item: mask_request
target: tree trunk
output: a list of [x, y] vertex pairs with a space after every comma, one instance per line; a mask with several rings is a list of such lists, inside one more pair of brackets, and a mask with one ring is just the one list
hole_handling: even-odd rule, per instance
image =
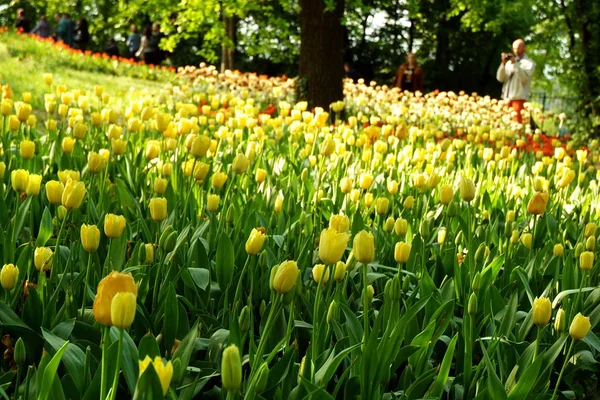
[[221, 71], [230, 70], [234, 69], [234, 59], [237, 43], [237, 32], [238, 16], [227, 16], [223, 15], [223, 23], [225, 31], [226, 37], [223, 42], [222, 47], [221, 67]]
[[300, 18], [301, 38], [299, 72], [300, 79], [298, 91], [299, 97], [307, 101], [310, 108], [318, 106], [328, 109], [331, 103], [343, 99], [343, 57], [344, 47], [341, 20], [344, 9], [344, 0], [335, 0], [335, 10], [325, 11], [325, 0], [300, 0], [301, 12]]

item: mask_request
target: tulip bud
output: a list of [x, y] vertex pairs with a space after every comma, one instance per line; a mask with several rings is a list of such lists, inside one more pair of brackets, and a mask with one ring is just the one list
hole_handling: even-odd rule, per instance
[[551, 317], [552, 307], [550, 300], [546, 297], [543, 297], [534, 299], [533, 308], [533, 322], [538, 326], [544, 326], [549, 322]]
[[389, 199], [385, 198], [378, 198], [376, 204], [376, 213], [380, 215], [386, 214], [388, 210], [389, 206]]
[[414, 204], [414, 197], [412, 196], [407, 196], [403, 203], [403, 205], [404, 209], [411, 210]]
[[402, 242], [397, 242], [395, 246], [394, 257], [397, 263], [401, 264], [405, 264], [408, 260], [410, 256], [411, 249], [411, 245], [410, 243]]
[[596, 230], [597, 230], [597, 226], [595, 223], [591, 222], [585, 225], [584, 235], [586, 238], [591, 236], [595, 236]]
[[462, 230], [460, 230], [457, 234], [454, 241], [456, 247], [460, 246], [462, 243], [464, 235]]
[[145, 261], [146, 264], [152, 264], [154, 261], [154, 244], [150, 243], [148, 243], [144, 245]]
[[248, 305], [244, 306], [239, 315], [238, 320], [239, 328], [241, 332], [246, 332], [249, 330], [250, 324], [250, 312], [248, 306], [246, 306]]
[[257, 394], [262, 393], [266, 388], [266, 386], [268, 382], [269, 370], [267, 362], [263, 362], [259, 367], [256, 377], [256, 384], [255, 389]]
[[23, 140], [20, 144], [20, 154], [23, 159], [30, 159], [34, 157], [35, 155], [35, 144], [33, 141], [27, 140]]
[[23, 367], [26, 360], [26, 348], [24, 344], [24, 342], [21, 337], [17, 340], [17, 341], [14, 348], [14, 360], [18, 367], [21, 368]]
[[159, 195], [163, 195], [166, 190], [168, 185], [168, 181], [166, 179], [159, 177], [157, 177], [154, 182], [153, 188], [155, 193]]
[[34, 252], [34, 264], [37, 270], [43, 272], [50, 270], [52, 265], [53, 252], [50, 248], [44, 247], [37, 247]]
[[472, 284], [472, 291], [476, 293], [479, 292], [481, 285], [481, 275], [480, 271], [477, 271], [473, 279]]
[[286, 261], [275, 267], [272, 271], [271, 288], [276, 291], [283, 294], [288, 293], [294, 286], [297, 280], [298, 274], [299, 272], [298, 267], [295, 261]]
[[453, 201], [451, 201], [448, 206], [447, 213], [450, 218], [455, 217], [458, 213], [458, 208], [455, 202]]
[[267, 306], [265, 300], [263, 299], [259, 307], [259, 316], [262, 318], [264, 315], [266, 311]]
[[422, 238], [426, 239], [429, 237], [430, 233], [429, 224], [429, 220], [427, 219], [423, 219], [420, 224], [419, 229], [419, 234], [420, 234]]
[[327, 323], [330, 325], [335, 321], [337, 313], [338, 308], [337, 304], [335, 300], [333, 300], [330, 304], [328, 309], [327, 318]]
[[[341, 232], [333, 228], [327, 228], [322, 231], [320, 236], [319, 251], [319, 257], [326, 265], [335, 265], [342, 257], [347, 246], [350, 235], [344, 231]], [[343, 229], [346, 227], [339, 224], [337, 224], [339, 229]]]
[[29, 171], [21, 169], [11, 171], [11, 183], [14, 190], [19, 193], [24, 193], [27, 189], [29, 178]]
[[402, 290], [400, 279], [397, 273], [394, 278], [387, 280], [384, 290], [384, 297], [392, 301], [396, 301], [401, 298]]
[[477, 249], [475, 255], [475, 261], [476, 263], [480, 263], [484, 261], [485, 258], [486, 246], [484, 243], [481, 243]]
[[245, 155], [241, 154], [238, 154], [234, 159], [232, 164], [232, 168], [234, 172], [238, 174], [242, 174], [246, 172], [249, 166], [249, 160]]
[[345, 276], [347, 268], [346, 264], [342, 261], [338, 261], [335, 266], [334, 275], [334, 280], [339, 281], [341, 281]]
[[[589, 236], [586, 241], [586, 250], [594, 252], [596, 244], [596, 240], [595, 236]], [[30, 176], [30, 181], [31, 179], [31, 174]]]
[[521, 242], [526, 248], [531, 249], [532, 247], [532, 234], [530, 233], [523, 233], [520, 238]]
[[351, 192], [353, 187], [353, 182], [347, 177], [343, 177], [340, 182], [340, 186], [342, 193], [347, 194]]
[[564, 310], [565, 309], [560, 308], [557, 312], [555, 319], [554, 328], [555, 332], [561, 333], [565, 330], [566, 326], [566, 314]]
[[81, 182], [77, 182], [69, 179], [66, 184], [64, 190], [62, 194], [62, 205], [69, 210], [73, 210], [79, 208], [86, 193], [85, 183]]
[[150, 205], [149, 205], [151, 216], [154, 221], [160, 222], [164, 220], [168, 215], [167, 206], [167, 202], [166, 198], [154, 198], [150, 200]]
[[575, 340], [582, 340], [587, 334], [591, 328], [590, 318], [584, 316], [580, 313], [578, 313], [573, 320], [570, 326], [569, 331], [570, 336]]
[[410, 276], [406, 275], [403, 280], [402, 285], [402, 291], [406, 293], [407, 292], [410, 290]]
[[128, 329], [131, 325], [135, 317], [136, 307], [136, 296], [133, 292], [117, 292], [112, 299], [110, 309], [111, 307], [111, 316], [112, 326], [122, 329]]
[[506, 220], [507, 224], [515, 220], [515, 211], [513, 210], [508, 210], [506, 216]]
[[585, 248], [585, 247], [583, 243], [577, 243], [576, 247], [575, 248], [575, 255], [576, 257], [580, 257], [580, 255], [584, 252]]
[[593, 266], [594, 260], [594, 253], [590, 251], [585, 251], [580, 254], [580, 268], [583, 270], [591, 270]]
[[228, 176], [224, 173], [222, 172], [218, 172], [214, 174], [213, 175], [211, 179], [213, 188], [218, 189], [219, 189], [224, 185], [227, 180]]
[[454, 195], [452, 187], [449, 185], [445, 184], [440, 187], [439, 192], [440, 190], [440, 200], [442, 204], [447, 205], [451, 202]]
[[473, 200], [475, 197], [475, 186], [472, 180], [463, 176], [459, 184], [460, 195], [463, 201], [469, 202]]
[[563, 255], [564, 251], [564, 248], [562, 244], [556, 244], [553, 249], [553, 254], [555, 257], [559, 257]]
[[367, 298], [367, 304], [369, 304], [371, 303], [374, 296], [374, 289], [372, 285], [368, 285], [366, 288], [366, 292], [365, 293], [365, 289], [362, 290], [362, 304], [364, 304], [364, 297], [366, 293]]
[[354, 239], [353, 248], [354, 257], [363, 264], [368, 264], [373, 261], [374, 257], [375, 250], [374, 237], [372, 233], [363, 230], [357, 234]]
[[122, 234], [126, 226], [126, 218], [120, 215], [118, 216], [110, 213], [106, 215], [104, 221], [104, 232], [106, 236], [112, 239], [119, 238]]
[[405, 236], [407, 232], [408, 228], [408, 222], [407, 220], [402, 218], [397, 218], [394, 225], [394, 230], [397, 236]]
[[222, 388], [229, 392], [235, 393], [239, 391], [242, 380], [242, 367], [240, 355], [238, 347], [234, 344], [232, 344], [223, 351], [221, 363], [221, 372]]
[[468, 314], [471, 316], [475, 315], [477, 312], [478, 301], [477, 297], [475, 293], [471, 293], [468, 303]]
[[209, 212], [213, 212], [217, 211], [219, 207], [220, 197], [220, 196], [215, 194], [211, 194], [208, 196], [207, 203], [207, 208]]
[[392, 231], [394, 228], [395, 221], [393, 217], [389, 216], [386, 220], [383, 227], [383, 230], [388, 233]]
[[100, 236], [100, 231], [96, 225], [90, 225], [82, 224], [80, 231], [81, 240], [83, 248], [89, 253], [93, 253], [97, 250], [99, 246]]
[[16, 285], [18, 280], [19, 275], [19, 271], [18, 267], [14, 266], [14, 264], [5, 264], [2, 268], [0, 272], [0, 282], [3, 289], [7, 291], [11, 291]]

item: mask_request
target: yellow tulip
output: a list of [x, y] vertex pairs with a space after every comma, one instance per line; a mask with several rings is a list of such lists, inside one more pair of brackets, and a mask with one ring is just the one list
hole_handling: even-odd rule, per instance
[[330, 218], [329, 223], [329, 227], [334, 229], [338, 232], [343, 233], [348, 232], [350, 227], [350, 221], [348, 217], [344, 215], [339, 215], [333, 214]]
[[544, 213], [548, 202], [549, 197], [548, 193], [536, 192], [531, 198], [528, 203], [527, 208], [527, 212], [533, 215], [539, 215]]
[[353, 187], [353, 181], [346, 177], [343, 177], [340, 182], [340, 186], [342, 193], [347, 194], [351, 192]]
[[327, 265], [334, 265], [340, 260], [347, 246], [350, 235], [344, 231], [340, 232], [334, 228], [328, 228], [321, 231], [319, 246], [319, 258]]
[[106, 165], [106, 162], [104, 158], [99, 154], [95, 152], [89, 152], [87, 157], [88, 161], [88, 169], [91, 174], [96, 174], [102, 171]]
[[394, 230], [397, 236], [405, 236], [408, 230], [408, 222], [407, 220], [402, 218], [397, 218], [394, 225]]
[[363, 173], [362, 175], [361, 173], [359, 180], [359, 184], [361, 189], [365, 190], [369, 189], [372, 184], [374, 179], [372, 175], [371, 174]]
[[313, 267], [312, 271], [312, 275], [314, 280], [317, 284], [325, 284], [329, 281], [330, 275], [330, 271], [325, 264], [318, 264]]
[[386, 214], [388, 210], [389, 206], [389, 199], [385, 198], [378, 198], [376, 204], [376, 213], [380, 215]]
[[41, 187], [42, 175], [30, 174], [29, 177], [27, 186], [26, 190], [26, 194], [29, 195], [37, 196], [39, 193]]
[[265, 169], [259, 168], [258, 168], [255, 173], [255, 181], [260, 184], [261, 183], [265, 181], [267, 175], [267, 171]]
[[100, 236], [100, 231], [96, 225], [90, 225], [82, 224], [80, 231], [81, 240], [83, 248], [89, 253], [93, 253], [97, 250], [99, 246]]
[[34, 264], [37, 270], [43, 272], [47, 271], [51, 269], [52, 263], [53, 252], [50, 248], [44, 247], [37, 247], [34, 252]]
[[222, 388], [231, 393], [237, 393], [240, 389], [242, 381], [242, 363], [238, 347], [234, 343], [223, 350], [221, 365], [221, 374]]
[[149, 356], [146, 356], [144, 360], [139, 360], [139, 371], [140, 377], [151, 363], [159, 378], [163, 392], [164, 396], [168, 391], [173, 374], [173, 366], [170, 360], [165, 364], [160, 356], [156, 356], [153, 361]]
[[122, 234], [126, 226], [126, 220], [124, 216], [112, 214], [108, 213], [110, 214], [106, 214], [104, 221], [104, 232], [106, 236], [112, 239], [119, 238]]
[[264, 234], [263, 229], [259, 229], [253, 228], [245, 244], [245, 249], [248, 255], [256, 255], [261, 251], [267, 236]]
[[117, 139], [111, 139], [111, 146], [112, 152], [116, 155], [121, 155], [125, 153], [126, 149], [126, 145], [127, 143], [123, 140], [119, 138]]
[[341, 281], [345, 276], [347, 268], [347, 265], [342, 261], [338, 261], [335, 266], [334, 276], [334, 280], [339, 281]]
[[454, 195], [452, 187], [449, 185], [445, 184], [440, 187], [439, 192], [440, 190], [440, 200], [442, 204], [447, 205], [451, 202]]
[[570, 336], [575, 340], [582, 340], [587, 334], [591, 328], [591, 325], [589, 317], [585, 317], [579, 312], [574, 318], [570, 326], [569, 331]]
[[13, 188], [16, 192], [21, 193], [25, 192], [27, 188], [29, 179], [29, 171], [21, 169], [11, 171], [11, 183]]
[[403, 207], [408, 210], [410, 210], [413, 208], [415, 199], [414, 198], [413, 196], [407, 196], [403, 203]]
[[238, 174], [242, 174], [245, 173], [249, 166], [249, 160], [246, 156], [242, 154], [238, 154], [234, 159], [232, 164], [232, 168], [234, 172]]
[[85, 183], [81, 182], [77, 182], [70, 179], [66, 183], [62, 196], [62, 205], [69, 210], [73, 210], [79, 208], [86, 193]]
[[410, 256], [411, 249], [412, 247], [410, 243], [402, 242], [397, 242], [395, 246], [394, 257], [396, 261], [400, 264], [405, 264], [408, 260]]
[[60, 181], [64, 186], [70, 178], [74, 181], [79, 181], [80, 179], [80, 175], [79, 171], [68, 170], [64, 170], [62, 171], [58, 171], [58, 177]]
[[113, 326], [112, 315], [112, 303], [115, 296], [119, 293], [130, 293], [137, 297], [137, 287], [132, 275], [129, 273], [121, 273], [113, 270], [109, 275], [105, 277], [99, 282], [96, 295], [93, 306], [93, 313], [96, 321], [105, 326]]
[[220, 189], [225, 183], [228, 177], [226, 173], [220, 172], [218, 172], [212, 175], [212, 184], [213, 188], [218, 189]]
[[55, 205], [62, 205], [62, 196], [64, 189], [64, 185], [58, 181], [52, 180], [47, 182], [45, 186], [47, 198], [50, 204]]
[[168, 181], [166, 179], [159, 177], [157, 177], [154, 182], [153, 188], [155, 193], [161, 195], [166, 191], [168, 185]]
[[10, 115], [8, 121], [9, 121], [8, 126], [10, 131], [15, 132], [19, 129], [21, 123], [17, 117], [18, 116], [12, 115]]
[[469, 202], [473, 200], [475, 196], [475, 186], [472, 180], [463, 176], [460, 181], [459, 186], [460, 195], [463, 201]]
[[219, 207], [220, 197], [219, 195], [215, 194], [211, 194], [208, 196], [207, 203], [207, 207], [208, 211], [213, 212], [217, 211]]
[[150, 205], [149, 205], [151, 216], [154, 221], [160, 222], [164, 220], [168, 215], [167, 206], [167, 198], [154, 198], [150, 200]]
[[0, 283], [4, 290], [11, 291], [15, 287], [18, 280], [19, 275], [19, 271], [18, 267], [14, 266], [14, 264], [5, 264], [2, 268], [0, 272]]
[[278, 293], [285, 294], [289, 292], [294, 286], [297, 280], [299, 271], [296, 261], [291, 261], [286, 261], [275, 267], [273, 267], [277, 269], [274, 272], [271, 284], [273, 290], [277, 291]]
[[145, 263], [148, 264], [152, 264], [154, 261], [154, 252], [155, 248], [154, 244], [149, 243], [144, 245], [145, 255]]
[[190, 149], [190, 154], [196, 158], [200, 158], [206, 156], [211, 144], [211, 139], [204, 135], [199, 135], [192, 141]]
[[532, 245], [532, 234], [530, 233], [523, 233], [520, 239], [522, 243], [526, 248], [531, 249]]
[[354, 256], [357, 260], [363, 264], [367, 264], [373, 261], [375, 252], [374, 237], [372, 233], [364, 230], [355, 235], [353, 247], [353, 252]]
[[564, 251], [564, 248], [562, 244], [556, 244], [553, 249], [553, 254], [555, 257], [559, 257], [563, 255]]
[[64, 137], [62, 141], [61, 147], [66, 154], [71, 154], [74, 149], [74, 148], [76, 141], [74, 138], [70, 137]]
[[552, 310], [552, 306], [550, 301], [547, 297], [543, 297], [539, 298], [536, 297], [533, 304], [533, 322], [538, 326], [542, 326], [546, 325], [550, 321]]
[[121, 329], [128, 329], [131, 325], [135, 317], [136, 307], [136, 301], [137, 295], [130, 292], [117, 292], [111, 302], [110, 311], [111, 325]]
[[160, 153], [160, 142], [156, 140], [148, 140], [146, 143], [145, 152], [145, 156], [148, 160], [152, 160], [156, 158], [157, 158]]
[[30, 159], [34, 157], [35, 155], [35, 144], [33, 141], [27, 140], [23, 140], [20, 144], [20, 154], [23, 159]]
[[593, 252], [589, 251], [585, 251], [580, 254], [580, 268], [583, 270], [591, 270], [593, 266], [595, 254]]

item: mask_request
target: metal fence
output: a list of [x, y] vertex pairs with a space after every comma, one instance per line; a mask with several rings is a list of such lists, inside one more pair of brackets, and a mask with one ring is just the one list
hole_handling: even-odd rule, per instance
[[566, 112], [573, 111], [576, 107], [577, 97], [559, 96], [551, 96], [544, 92], [531, 92], [529, 101], [538, 104], [543, 112], [549, 111], [556, 112]]

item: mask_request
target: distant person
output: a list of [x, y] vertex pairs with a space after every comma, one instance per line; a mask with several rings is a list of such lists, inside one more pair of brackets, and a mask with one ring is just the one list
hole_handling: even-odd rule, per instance
[[71, 47], [74, 43], [73, 39], [74, 35], [74, 24], [68, 13], [64, 13], [60, 19], [57, 27], [56, 32], [57, 40], [61, 40], [67, 45]]
[[141, 37], [137, 31], [137, 26], [134, 24], [130, 24], [130, 32], [131, 32], [126, 41], [126, 45], [128, 49], [128, 55], [130, 59], [136, 59], [136, 54], [140, 47], [141, 43]]
[[74, 30], [75, 32], [73, 40], [76, 48], [83, 51], [87, 49], [89, 42], [90, 38], [89, 31], [89, 26], [87, 20], [84, 18], [80, 18], [76, 24]]
[[361, 76], [354, 68], [351, 62], [347, 61], [345, 62], [344, 63], [344, 67], [345, 77], [349, 79], [352, 79], [355, 84], [361, 77]]
[[151, 27], [147, 27], [143, 30], [141, 38], [139, 50], [135, 54], [138, 60], [143, 60], [147, 64], [151, 64], [152, 58], [152, 49], [149, 44], [152, 35], [152, 31]]
[[30, 32], [31, 27], [30, 26], [30, 22], [28, 18], [26, 16], [25, 11], [22, 7], [17, 10], [17, 16], [15, 24], [16, 29], [25, 32]]
[[152, 30], [148, 45], [151, 50], [151, 57], [152, 61], [151, 64], [158, 65], [163, 61], [163, 54], [159, 46], [161, 40], [163, 36], [160, 30], [160, 24], [154, 23], [152, 26]]
[[107, 41], [107, 45], [105, 51], [105, 53], [111, 57], [118, 57], [119, 55], [119, 50], [118, 48], [115, 40], [111, 38]]
[[52, 33], [52, 29], [45, 16], [41, 16], [39, 21], [36, 25], [31, 32], [33, 34], [38, 36], [42, 38], [48, 38], [50, 37]]
[[526, 45], [523, 39], [518, 39], [513, 42], [513, 50], [514, 54], [508, 53], [501, 53], [501, 63], [497, 71], [497, 80], [503, 84], [502, 89], [502, 97], [516, 113], [515, 120], [520, 123], [522, 122], [521, 112], [524, 107], [524, 103], [528, 101], [530, 93], [532, 77], [535, 65], [533, 61], [525, 54], [526, 49]]
[[392, 86], [400, 88], [401, 92], [407, 90], [411, 92], [415, 92], [418, 91], [423, 92], [423, 75], [421, 67], [417, 63], [416, 55], [413, 53], [409, 53], [406, 59], [406, 63], [402, 64], [398, 69]]

